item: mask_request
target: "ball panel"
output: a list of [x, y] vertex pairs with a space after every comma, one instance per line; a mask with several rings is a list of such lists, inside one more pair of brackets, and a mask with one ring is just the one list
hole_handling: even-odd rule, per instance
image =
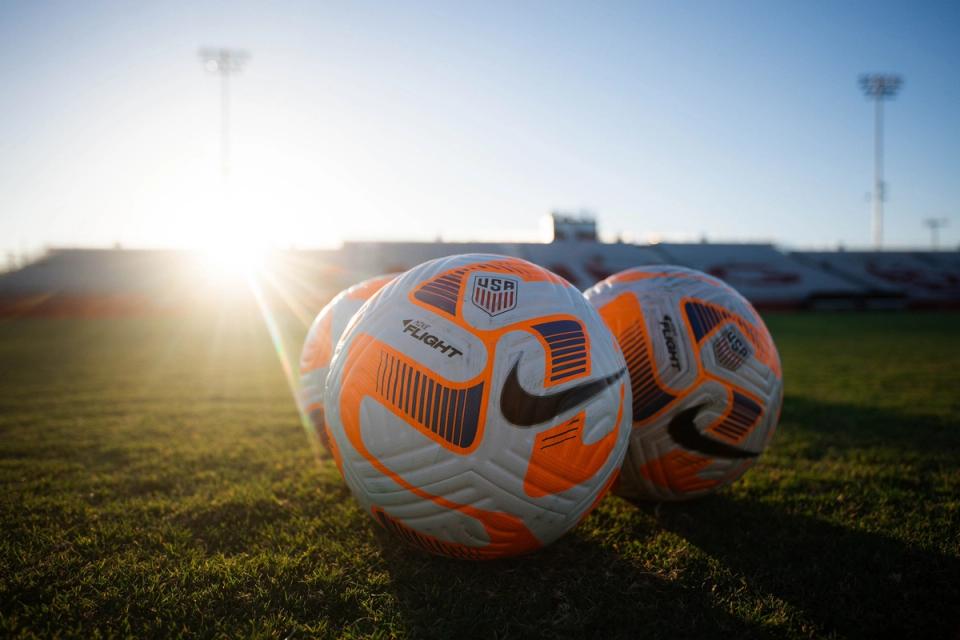
[[660, 381], [649, 333], [645, 328], [644, 315], [637, 297], [629, 293], [623, 293], [604, 304], [599, 298], [597, 302], [600, 313], [620, 345], [627, 365], [632, 391], [632, 418], [634, 422], [641, 423], [655, 419], [666, 411], [681, 395], [675, 391], [669, 389]]
[[404, 524], [402, 520], [392, 517], [383, 510], [375, 507], [371, 510], [374, 518], [383, 528], [397, 536], [410, 545], [431, 553], [462, 559], [475, 560], [485, 559], [485, 555], [480, 548], [449, 541], [424, 533]]
[[363, 304], [398, 274], [388, 274], [368, 279], [341, 292], [323, 308], [311, 324], [304, 341], [299, 362], [300, 386], [297, 396], [301, 413], [306, 416], [324, 448], [330, 450], [330, 439], [325, 425], [324, 402], [324, 391], [335, 346], [348, 324]]
[[589, 377], [591, 373], [591, 360], [589, 356], [590, 347], [588, 335], [583, 324], [574, 317], [557, 317], [550, 320], [544, 319], [531, 326], [540, 342], [546, 356], [546, 375], [543, 385], [550, 387], [581, 378]]
[[333, 334], [331, 328], [334, 313], [335, 303], [345, 299], [338, 296], [331, 303], [324, 307], [315, 319], [308, 331], [301, 354], [300, 363], [300, 374], [305, 375], [315, 370], [328, 368], [334, 345], [332, 339]]
[[399, 275], [398, 273], [390, 273], [373, 277], [363, 281], [349, 288], [345, 291], [347, 297], [361, 302], [365, 302], [371, 298], [376, 293]]
[[[703, 293], [699, 297], [687, 296], [680, 299], [680, 305], [684, 310], [684, 314], [694, 342], [699, 345], [709, 340], [715, 334], [732, 323], [747, 337], [754, 349], [753, 357], [765, 365], [779, 377], [781, 373], [779, 357], [770, 335], [762, 321], [758, 327], [754, 321], [748, 320], [740, 314], [733, 312], [720, 305], [725, 303], [731, 306], [738, 302], [739, 295], [725, 287], [719, 297], [721, 304], [705, 302]], [[709, 295], [715, 292], [705, 292]]]
[[350, 368], [345, 366], [343, 375], [348, 376], [354, 386], [352, 390], [374, 399], [419, 432], [442, 447], [461, 454], [471, 452], [481, 442], [489, 386], [485, 384], [483, 374], [468, 382], [457, 382], [445, 379], [401, 352], [367, 334], [359, 334], [353, 342], [348, 362]]
[[[463, 308], [465, 300], [463, 293], [464, 286], [467, 281], [473, 281], [473, 294], [471, 298], [472, 303], [492, 317], [501, 314], [500, 304], [507, 306], [508, 311], [516, 307], [517, 292], [506, 287], [495, 292], [485, 287], [478, 287], [472, 272], [484, 272], [487, 279], [493, 274], [507, 276], [502, 280], [516, 284], [518, 277], [526, 282], [544, 281], [559, 284], [568, 284], [559, 277], [543, 268], [519, 259], [489, 255], [472, 255], [467, 263], [441, 272], [428, 279], [410, 292], [411, 299], [432, 311], [443, 313], [452, 317], [463, 317]], [[481, 297], [483, 293], [477, 289], [483, 289], [491, 295], [489, 301]], [[500, 301], [495, 305], [494, 298]]]
[[[339, 427], [350, 446], [351, 450], [362, 457], [383, 481], [389, 480], [419, 499], [413, 502], [428, 501], [448, 510], [456, 511], [480, 522], [489, 537], [489, 544], [478, 548], [478, 553], [519, 553], [539, 547], [540, 542], [519, 519], [504, 513], [481, 510], [471, 505], [456, 503], [442, 496], [432, 494], [409, 482], [405, 478], [388, 467], [368, 449], [361, 434], [360, 406], [364, 399], [375, 394], [374, 377], [370, 363], [372, 359], [362, 360], [364, 352], [370, 351], [369, 344], [374, 339], [361, 335], [348, 349], [342, 375], [349, 382], [340, 390], [338, 407]], [[356, 493], [366, 496], [372, 493], [381, 503], [384, 499], [384, 491], [369, 492], [362, 490]], [[356, 467], [350, 464], [350, 457], [345, 457], [345, 467]], [[353, 489], [352, 477], [348, 473], [347, 480]]]
[[[524, 481], [524, 491], [528, 496], [537, 497], [564, 492], [594, 476], [609, 458], [617, 442], [617, 428], [612, 429], [599, 440], [591, 444], [585, 444], [583, 438], [583, 428], [586, 416], [584, 411], [572, 419], [537, 434]], [[618, 413], [614, 426], [622, 422], [625, 390], [625, 384], [620, 384], [621, 396]]]

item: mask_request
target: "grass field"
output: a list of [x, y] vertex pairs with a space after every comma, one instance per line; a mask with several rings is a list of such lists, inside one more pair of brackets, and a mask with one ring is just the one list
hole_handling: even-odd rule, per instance
[[[769, 451], [741, 481], [719, 495], [690, 504], [637, 506], [610, 496], [583, 524], [553, 546], [526, 558], [481, 564], [436, 558], [402, 547], [359, 511], [331, 461], [315, 462], [268, 334], [254, 314], [187, 318], [0, 321], [0, 636], [242, 636], [579, 637], [957, 637], [960, 624], [960, 314], [892, 314], [774, 315], [768, 320], [783, 355], [787, 392], [781, 427]], [[288, 343], [297, 345], [303, 331], [288, 325]]]

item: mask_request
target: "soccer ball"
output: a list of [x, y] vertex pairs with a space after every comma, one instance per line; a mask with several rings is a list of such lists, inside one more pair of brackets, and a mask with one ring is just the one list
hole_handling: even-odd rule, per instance
[[733, 482], [752, 466], [769, 442], [778, 423], [783, 394], [781, 366], [773, 339], [753, 306], [731, 287], [705, 273], [681, 267], [656, 265], [625, 270], [599, 283], [585, 293], [617, 338], [628, 364], [633, 394], [633, 433], [616, 492], [627, 497], [661, 500], [680, 500], [707, 494]]
[[629, 435], [629, 379], [621, 352], [597, 312], [571, 284], [547, 270], [516, 258], [473, 254], [438, 259], [417, 266], [390, 283], [358, 313], [336, 348], [324, 397], [335, 460], [358, 502], [379, 524], [411, 544], [436, 554], [473, 559], [489, 559], [526, 553], [554, 541], [586, 515], [605, 493], [623, 460]]
[[300, 356], [300, 387], [298, 398], [302, 415], [306, 417], [314, 433], [329, 452], [329, 439], [324, 420], [323, 394], [333, 350], [349, 322], [362, 305], [386, 284], [396, 277], [395, 273], [371, 278], [342, 291], [320, 311], [308, 331]]

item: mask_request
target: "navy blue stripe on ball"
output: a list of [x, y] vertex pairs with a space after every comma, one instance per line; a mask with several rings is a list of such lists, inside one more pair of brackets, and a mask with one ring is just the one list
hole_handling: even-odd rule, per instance
[[397, 411], [449, 443], [462, 448], [471, 447], [478, 433], [484, 383], [465, 389], [456, 389], [436, 381], [425, 371], [420, 370], [383, 351], [376, 375], [376, 389], [382, 400]]

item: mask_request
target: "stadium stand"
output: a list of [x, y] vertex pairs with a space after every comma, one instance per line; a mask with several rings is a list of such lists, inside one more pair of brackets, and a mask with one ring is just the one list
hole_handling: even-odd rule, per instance
[[[314, 313], [338, 291], [362, 279], [383, 273], [402, 271], [429, 259], [460, 253], [491, 253], [520, 257], [550, 268], [582, 289], [622, 269], [647, 264], [676, 264], [703, 270], [730, 283], [760, 308], [817, 308], [960, 307], [960, 252], [782, 252], [770, 244], [661, 244], [648, 246], [565, 239], [544, 243], [347, 242], [340, 249], [274, 252], [261, 275], [265, 294], [275, 294], [305, 317]], [[212, 266], [196, 253], [185, 251], [55, 249], [19, 270], [0, 274], [0, 315], [110, 315], [147, 312], [176, 312], [187, 308], [222, 303], [227, 293], [211, 272]]]
[[861, 286], [837, 275], [807, 265], [778, 250], [771, 244], [660, 244], [658, 249], [673, 263], [701, 270], [726, 281], [756, 305], [769, 308], [795, 308], [799, 307], [846, 308], [861, 305], [865, 296], [870, 295]]
[[811, 266], [848, 279], [871, 292], [892, 292], [911, 308], [932, 307], [960, 307], [960, 255], [956, 252], [857, 251], [839, 251], [835, 252], [793, 252], [792, 256]]
[[182, 258], [184, 252], [168, 251], [134, 251], [83, 249], [54, 249], [23, 268], [0, 275], [0, 315], [113, 315], [133, 312], [144, 307], [158, 310], [176, 302], [176, 280], [184, 280], [190, 276], [190, 264]]
[[94, 293], [134, 293], [162, 288], [180, 278], [189, 277], [189, 265], [183, 258], [185, 252], [175, 251], [84, 249], [53, 249], [36, 261], [22, 269], [5, 274], [0, 281], [4, 293], [65, 291], [77, 294]]
[[921, 258], [930, 262], [936, 266], [955, 272], [960, 272], [960, 251], [935, 251], [933, 252], [923, 252], [916, 255]]
[[[221, 304], [236, 293], [238, 283], [225, 280], [212, 263], [199, 252], [163, 250], [83, 249], [51, 249], [39, 259], [15, 271], [0, 274], [0, 316], [38, 315], [43, 316], [92, 316], [183, 311], [195, 307]], [[309, 283], [333, 282], [320, 251], [291, 260], [283, 254], [278, 254], [278, 277], [286, 281], [291, 271], [293, 281]], [[312, 305], [333, 295], [340, 289], [311, 284], [311, 295], [299, 294]], [[347, 282], [348, 276], [339, 279]]]

